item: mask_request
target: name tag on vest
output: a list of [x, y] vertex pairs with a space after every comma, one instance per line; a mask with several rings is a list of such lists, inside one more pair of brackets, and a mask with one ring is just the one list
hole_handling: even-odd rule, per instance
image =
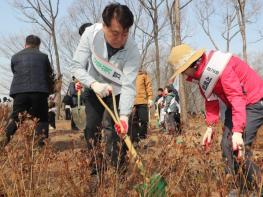
[[98, 55], [93, 52], [92, 57], [92, 61], [95, 68], [101, 75], [110, 80], [120, 85], [122, 85], [122, 78], [123, 74], [122, 71], [121, 71], [112, 64], [111, 63], [104, 60], [98, 56]]
[[208, 101], [214, 100], [218, 100], [217, 99], [216, 95], [212, 94], [212, 92], [218, 80], [225, 68], [229, 61], [232, 56], [232, 54], [230, 53], [223, 53], [219, 51], [216, 51], [212, 56], [208, 63], [207, 64], [201, 77], [200, 80], [199, 84], [204, 94]]

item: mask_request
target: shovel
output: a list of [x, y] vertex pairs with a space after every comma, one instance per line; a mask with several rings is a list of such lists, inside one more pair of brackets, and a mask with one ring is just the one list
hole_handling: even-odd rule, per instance
[[75, 124], [78, 128], [82, 130], [85, 129], [86, 123], [86, 119], [85, 106], [81, 106], [80, 104], [80, 100], [81, 90], [78, 90], [77, 95], [77, 107], [72, 108], [72, 117]]
[[[163, 177], [159, 174], [155, 174], [149, 178], [146, 175], [146, 171], [144, 166], [131, 141], [129, 136], [126, 133], [124, 137], [122, 137], [133, 159], [139, 170], [141, 175], [143, 176], [145, 180], [144, 183], [135, 186], [135, 188], [140, 195], [142, 197], [152, 197], [156, 196], [157, 197], [165, 197], [166, 193], [165, 188], [167, 184]], [[96, 94], [97, 98], [108, 112], [112, 118], [115, 124], [119, 124], [121, 128], [121, 132], [122, 134], [124, 130], [121, 123], [117, 110], [115, 98], [114, 94], [112, 93], [113, 104], [114, 108], [114, 114], [112, 111], [101, 98], [100, 96]]]

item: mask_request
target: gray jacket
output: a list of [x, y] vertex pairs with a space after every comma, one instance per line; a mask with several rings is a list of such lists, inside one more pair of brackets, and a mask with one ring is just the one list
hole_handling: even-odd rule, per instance
[[164, 100], [165, 104], [163, 105], [165, 105], [164, 110], [166, 113], [179, 113], [179, 104], [176, 100], [176, 96], [172, 91], [171, 93], [167, 93], [169, 94], [165, 97], [165, 102]]
[[12, 98], [15, 94], [22, 93], [36, 92], [43, 93], [49, 93], [49, 77], [53, 72], [47, 55], [41, 52], [36, 48], [26, 48], [12, 56], [11, 63], [11, 69], [13, 73], [13, 78], [10, 90], [10, 95]]
[[[108, 60], [108, 55], [106, 43], [102, 29], [102, 24], [96, 23], [86, 29], [81, 38], [78, 46], [74, 55], [72, 63], [70, 66], [70, 70], [73, 76], [74, 76], [83, 84], [89, 88], [92, 82], [96, 81], [104, 83], [108, 83], [112, 85], [114, 94], [121, 94], [120, 98], [120, 102], [119, 106], [121, 115], [127, 115], [131, 112], [134, 101], [135, 93], [136, 95], [135, 86], [135, 82], [138, 70], [139, 69], [140, 57], [139, 51], [135, 42], [129, 37], [123, 49], [120, 50], [110, 58], [109, 62], [111, 63], [123, 73], [122, 81], [120, 85], [108, 79], [100, 74], [96, 69], [93, 64], [92, 58], [94, 51], [94, 47], [99, 52], [103, 59]], [[88, 65], [88, 69], [85, 69], [87, 66]]]

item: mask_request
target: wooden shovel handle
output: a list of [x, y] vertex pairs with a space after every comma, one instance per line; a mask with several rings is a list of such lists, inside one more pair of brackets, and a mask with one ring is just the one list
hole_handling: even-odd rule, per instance
[[[135, 161], [135, 163], [140, 171], [141, 175], [144, 177], [146, 177], [146, 171], [142, 162], [140, 158], [137, 153], [137, 152], [132, 143], [129, 136], [126, 134], [123, 138], [124, 141], [127, 146], [128, 149], [132, 157]], [[96, 94], [96, 95], [98, 99], [104, 107], [108, 112], [112, 118], [115, 124], [119, 124], [123, 130], [122, 125], [121, 123], [120, 125], [120, 120], [116, 108], [117, 110], [116, 105], [115, 97], [112, 93], [113, 100], [113, 104], [115, 113], [115, 115], [112, 111], [103, 100], [100, 96]]]

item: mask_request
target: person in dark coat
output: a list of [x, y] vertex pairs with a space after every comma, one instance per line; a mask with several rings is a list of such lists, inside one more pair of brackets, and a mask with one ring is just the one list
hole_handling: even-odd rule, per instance
[[89, 27], [94, 24], [90, 23], [85, 23], [83, 24], [79, 27], [79, 34], [81, 37], [87, 27]]
[[19, 122], [19, 114], [25, 112], [29, 113], [32, 117], [38, 119], [38, 124], [36, 128], [36, 135], [42, 136], [41, 137], [38, 145], [44, 145], [44, 139], [48, 137], [48, 97], [51, 89], [52, 83], [53, 70], [50, 64], [48, 56], [40, 51], [39, 48], [41, 42], [40, 38], [34, 35], [30, 35], [26, 37], [25, 48], [19, 52], [12, 56], [11, 63], [11, 69], [13, 74], [13, 78], [10, 90], [10, 96], [14, 99], [13, 104], [13, 111], [11, 115], [11, 118], [4, 133], [0, 137], [0, 144], [3, 148], [10, 140], [17, 130], [17, 126]]

